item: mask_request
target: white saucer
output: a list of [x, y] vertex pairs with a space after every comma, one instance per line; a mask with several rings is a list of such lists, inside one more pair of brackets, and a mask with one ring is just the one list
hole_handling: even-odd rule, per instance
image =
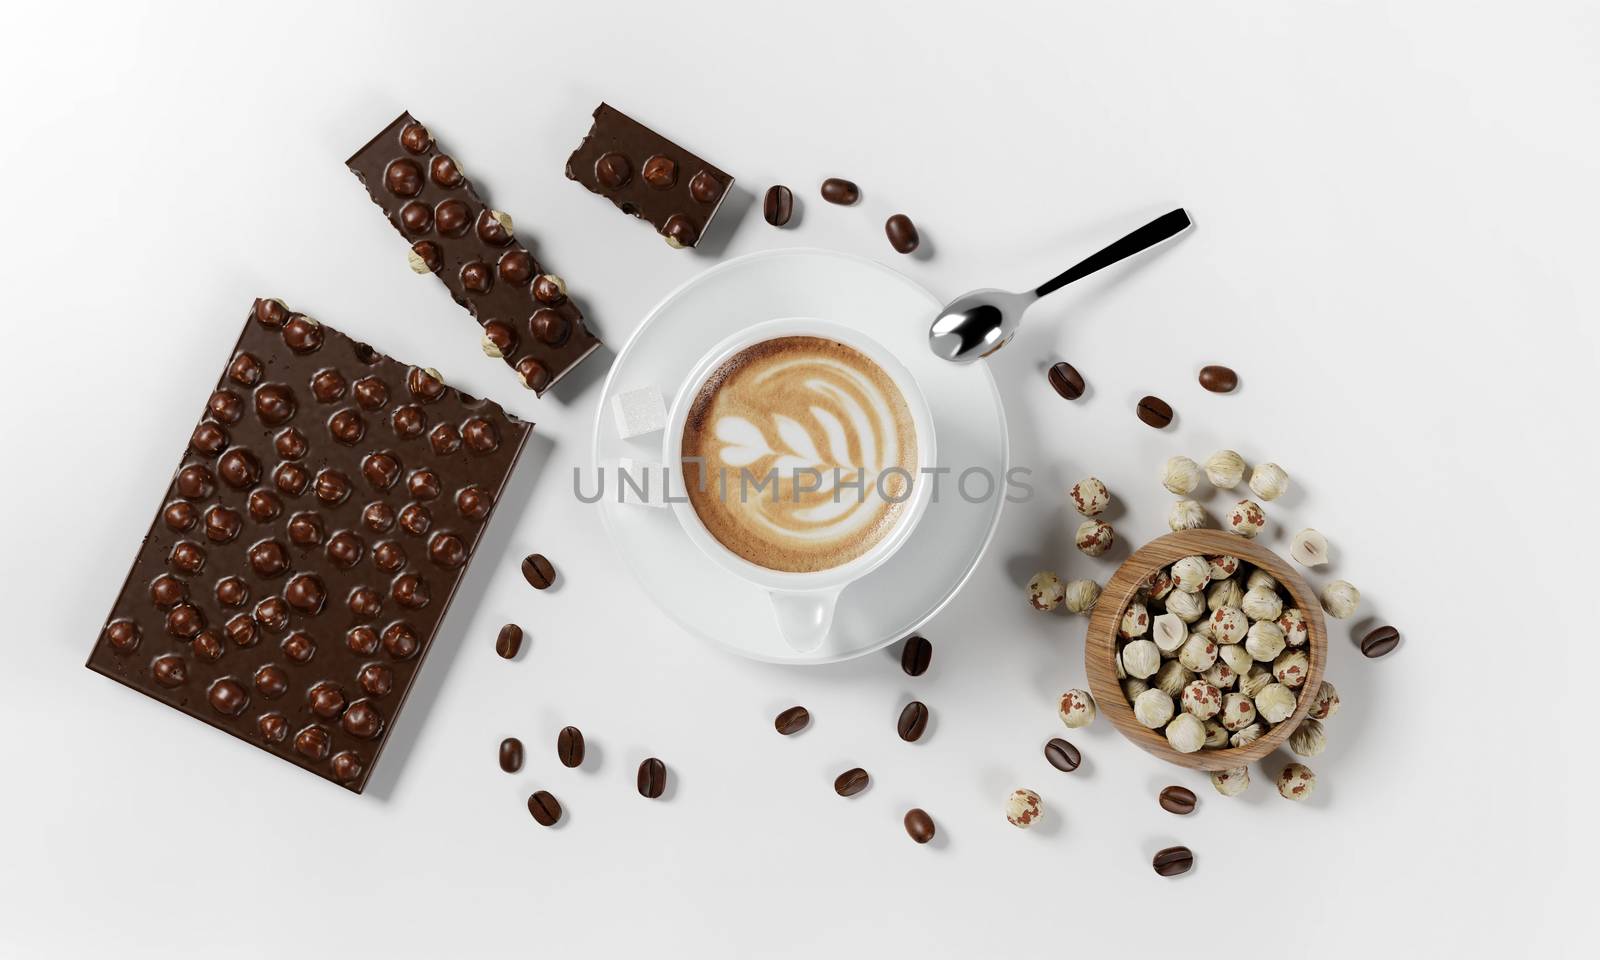
[[[958, 591], [976, 567], [998, 524], [1008, 463], [1008, 440], [1001, 400], [986, 363], [956, 365], [937, 359], [926, 346], [926, 329], [942, 303], [916, 283], [876, 261], [824, 250], [792, 249], [750, 254], [713, 267], [665, 297], [647, 316], [617, 356], [602, 390], [594, 438], [594, 466], [607, 469], [605, 496], [599, 501], [603, 522], [618, 552], [655, 603], [688, 631], [742, 655], [769, 662], [826, 663], [863, 655], [906, 636], [935, 615]], [[890, 560], [847, 588], [840, 599], [830, 635], [816, 652], [797, 654], [779, 636], [765, 591], [716, 566], [687, 539], [670, 509], [617, 502], [614, 469], [621, 458], [660, 464], [662, 433], [627, 440], [619, 438], [610, 403], [617, 393], [655, 385], [669, 404], [696, 361], [717, 342], [751, 324], [769, 319], [801, 316], [829, 320], [861, 331], [901, 357], [925, 394], [934, 418], [941, 466], [951, 468], [913, 535]], [[979, 466], [997, 481], [994, 495], [978, 503], [968, 502], [955, 488], [960, 472]], [[979, 495], [984, 485], [974, 477], [968, 491]]]

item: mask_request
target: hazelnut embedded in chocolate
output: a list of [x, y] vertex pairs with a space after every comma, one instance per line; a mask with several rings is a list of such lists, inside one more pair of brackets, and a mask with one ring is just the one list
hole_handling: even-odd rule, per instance
[[677, 175], [677, 166], [670, 158], [657, 154], [647, 159], [642, 170], [642, 179], [650, 186], [656, 189], [668, 189], [676, 183]]
[[598, 181], [607, 187], [615, 189], [626, 184], [631, 177], [631, 165], [626, 157], [617, 152], [608, 152], [600, 157], [595, 164], [595, 175]]
[[425, 152], [432, 144], [432, 138], [425, 126], [419, 123], [411, 123], [402, 129], [400, 136], [400, 142], [403, 147], [410, 152], [419, 154]]
[[460, 272], [461, 283], [468, 291], [477, 294], [487, 293], [491, 289], [493, 282], [493, 275], [487, 264], [479, 261], [473, 261], [463, 266]]
[[434, 157], [430, 165], [430, 175], [433, 181], [441, 187], [452, 188], [459, 186], [463, 181], [463, 176], [451, 156], [443, 154]]
[[532, 315], [529, 322], [530, 330], [536, 339], [548, 345], [556, 346], [564, 342], [571, 330], [570, 321], [560, 312], [551, 308], [541, 308]]
[[698, 241], [698, 230], [690, 219], [680, 214], [676, 214], [669, 218], [661, 231], [670, 246], [677, 248], [686, 247], [691, 247]]
[[466, 204], [459, 200], [452, 199], [440, 202], [432, 213], [437, 224], [439, 232], [446, 236], [458, 236], [465, 232], [469, 224], [469, 210]]
[[385, 171], [385, 185], [389, 192], [401, 197], [414, 197], [422, 190], [422, 170], [416, 162], [407, 158], [400, 158], [390, 163]]
[[432, 209], [425, 203], [418, 201], [411, 201], [401, 208], [399, 215], [400, 225], [406, 234], [413, 235], [419, 235], [427, 232], [432, 228], [434, 216]]

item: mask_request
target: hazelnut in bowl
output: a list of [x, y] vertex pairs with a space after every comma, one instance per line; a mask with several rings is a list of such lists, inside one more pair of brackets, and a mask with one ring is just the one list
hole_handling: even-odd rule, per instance
[[1303, 578], [1277, 554], [1237, 534], [1199, 529], [1167, 534], [1136, 550], [1113, 575], [1092, 611], [1085, 644], [1086, 672], [1096, 705], [1125, 737], [1147, 751], [1176, 764], [1207, 771], [1227, 770], [1256, 762], [1281, 745], [1307, 717], [1323, 678], [1327, 654], [1326, 628], [1317, 598]]

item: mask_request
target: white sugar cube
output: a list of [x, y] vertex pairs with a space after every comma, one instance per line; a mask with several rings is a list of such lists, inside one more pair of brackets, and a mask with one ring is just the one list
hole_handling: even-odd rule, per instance
[[665, 494], [666, 470], [661, 464], [624, 458], [618, 460], [614, 491], [611, 495], [619, 498], [622, 503], [661, 508], [667, 507]]
[[629, 439], [661, 431], [665, 428], [667, 411], [660, 390], [653, 385], [619, 393], [613, 397], [612, 406], [619, 437]]

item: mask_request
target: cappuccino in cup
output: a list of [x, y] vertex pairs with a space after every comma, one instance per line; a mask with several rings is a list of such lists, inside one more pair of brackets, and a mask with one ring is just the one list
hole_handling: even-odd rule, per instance
[[757, 342], [733, 354], [712, 370], [695, 393], [685, 416], [681, 442], [682, 478], [691, 506], [708, 533], [726, 549], [761, 568], [788, 573], [810, 573], [838, 567], [864, 555], [891, 533], [908, 512], [919, 463], [917, 424], [899, 387], [878, 363], [849, 345], [820, 336], [784, 336]]

